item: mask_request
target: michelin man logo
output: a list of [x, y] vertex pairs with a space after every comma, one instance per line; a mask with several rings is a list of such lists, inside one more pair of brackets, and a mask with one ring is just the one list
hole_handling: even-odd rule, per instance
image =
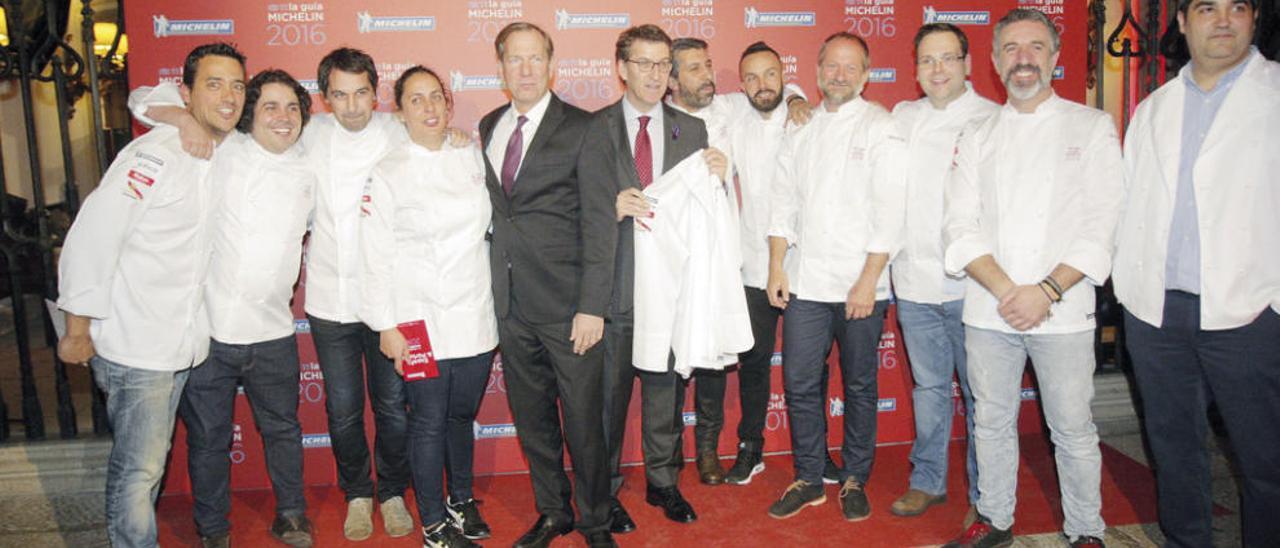
[[570, 17], [566, 9], [557, 9], [555, 13], [556, 29], [559, 30], [564, 30], [568, 28]]
[[759, 12], [753, 7], [746, 7], [744, 10], [744, 26], [747, 28], [757, 28], [759, 21]]
[[169, 22], [166, 16], [162, 14], [153, 15], [153, 34], [158, 38], [168, 37]]
[[373, 20], [373, 18], [368, 11], [363, 11], [358, 13], [357, 12], [358, 28], [358, 32], [362, 34], [371, 32]]

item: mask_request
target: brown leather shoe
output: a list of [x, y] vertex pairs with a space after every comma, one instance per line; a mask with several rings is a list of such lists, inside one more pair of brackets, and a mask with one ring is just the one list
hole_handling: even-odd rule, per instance
[[700, 477], [702, 483], [708, 485], [720, 485], [724, 482], [725, 473], [720, 464], [719, 458], [717, 454], [713, 452], [699, 453], [697, 460], [697, 467]]
[[893, 503], [890, 510], [894, 515], [906, 517], [909, 516], [916, 516], [924, 513], [930, 506], [942, 503], [946, 501], [946, 495], [932, 495], [916, 489], [910, 489]]

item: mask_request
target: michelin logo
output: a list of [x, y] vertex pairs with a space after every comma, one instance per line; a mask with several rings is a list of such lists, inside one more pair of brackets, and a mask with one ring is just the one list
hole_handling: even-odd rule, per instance
[[782, 365], [782, 353], [775, 351], [771, 356], [770, 361], [770, 365], [773, 367], [777, 367]]
[[153, 32], [155, 37], [162, 38], [173, 36], [222, 35], [234, 35], [234, 20], [228, 19], [182, 20], [170, 20], [163, 14], [152, 15], [153, 21]]
[[615, 28], [626, 28], [630, 26], [630, 15], [626, 13], [571, 13], [564, 9], [557, 9], [555, 13], [556, 30]]
[[939, 23], [947, 23], [957, 25], [986, 25], [990, 24], [990, 11], [938, 11], [932, 6], [924, 6], [924, 24]]
[[1039, 399], [1038, 398], [1037, 392], [1034, 388], [1028, 387], [1021, 389], [1020, 396], [1021, 396], [1021, 400], [1026, 401]]
[[362, 34], [376, 32], [434, 31], [436, 26], [435, 16], [373, 16], [367, 10], [357, 13], [358, 32]]
[[502, 88], [501, 79], [494, 75], [466, 75], [460, 71], [450, 71], [450, 88], [452, 92], [457, 92], [475, 90], [498, 90]]
[[1065, 67], [1061, 66], [1057, 66], [1053, 71], [1053, 76], [1052, 76], [1054, 80], [1061, 80], [1065, 78]]
[[878, 400], [877, 408], [878, 412], [891, 412], [896, 411], [896, 398], [883, 398]]
[[874, 83], [891, 83], [896, 82], [896, 68], [872, 68], [870, 71], [869, 82]]
[[304, 434], [302, 437], [302, 445], [304, 449], [331, 447], [331, 441], [328, 433], [322, 434]]
[[[317, 80], [313, 79], [306, 79], [298, 81], [309, 94], [319, 94], [320, 92]], [[309, 323], [304, 318], [299, 320], [295, 320], [295, 324], [298, 333], [310, 332]], [[305, 331], [301, 330], [305, 328]]]
[[516, 429], [514, 425], [509, 423], [501, 424], [481, 424], [474, 421], [473, 426], [474, 437], [477, 439], [508, 438], [516, 436]]
[[785, 27], [789, 26], [804, 27], [811, 27], [816, 25], [816, 12], [808, 11], [780, 12], [760, 12], [755, 7], [749, 6], [744, 8], [744, 26], [749, 29], [763, 27]]
[[[308, 319], [294, 319], [295, 333], [310, 333], [311, 329]], [[318, 93], [318, 84], [314, 91], [304, 83], [303, 86], [311, 93]], [[314, 84], [314, 80], [310, 81]]]
[[687, 427], [696, 425], [696, 413], [687, 411], [682, 413], [682, 417], [683, 425]]

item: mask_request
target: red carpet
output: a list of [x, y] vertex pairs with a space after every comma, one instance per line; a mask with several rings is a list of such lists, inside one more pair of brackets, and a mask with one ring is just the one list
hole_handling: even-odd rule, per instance
[[[909, 476], [908, 445], [879, 448], [867, 490], [872, 506], [872, 518], [858, 523], [846, 523], [840, 515], [836, 486], [827, 486], [828, 502], [783, 522], [767, 517], [767, 507], [793, 479], [790, 455], [766, 457], [767, 470], [747, 486], [706, 486], [699, 484], [692, 462], [684, 468], [681, 481], [682, 491], [698, 513], [699, 521], [685, 526], [667, 521], [659, 510], [643, 503], [643, 469], [637, 466], [625, 468], [627, 483], [620, 498], [640, 527], [635, 532], [615, 537], [622, 546], [829, 546], [913, 546], [941, 544], [958, 534], [967, 506], [962, 468], [963, 444], [952, 443], [949, 503], [933, 507], [926, 515], [914, 518], [895, 517], [887, 511], [893, 500], [905, 490]], [[1039, 435], [1022, 437], [1015, 534], [1021, 535], [1059, 531], [1062, 519], [1055, 467], [1047, 442]], [[1104, 444], [1102, 481], [1103, 517], [1109, 526], [1156, 521], [1154, 478], [1147, 468]], [[536, 518], [528, 475], [477, 477], [476, 498], [482, 500], [481, 511], [493, 528], [494, 537], [481, 543], [492, 546], [509, 546]], [[393, 540], [381, 533], [381, 525], [375, 517], [375, 536], [358, 544], [342, 539], [341, 528], [346, 504], [337, 486], [308, 489], [309, 516], [316, 526], [317, 546], [421, 546], [420, 534]], [[233, 542], [240, 546], [271, 546], [274, 542], [267, 531], [275, 510], [272, 494], [266, 490], [233, 492]], [[191, 497], [175, 495], [161, 498], [158, 511], [161, 545], [174, 546], [199, 545], [191, 518]], [[559, 540], [555, 546], [585, 546], [581, 536], [575, 533]]]

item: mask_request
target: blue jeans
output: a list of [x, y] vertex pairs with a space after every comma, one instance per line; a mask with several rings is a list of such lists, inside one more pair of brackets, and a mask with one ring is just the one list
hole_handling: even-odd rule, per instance
[[784, 312], [783, 331], [783, 361], [784, 387], [791, 433], [796, 479], [820, 485], [826, 458], [826, 380], [827, 358], [834, 340], [839, 346], [839, 359], [843, 388], [843, 429], [841, 481], [851, 477], [865, 484], [869, 476], [874, 455], [878, 406], [878, 344], [883, 328], [888, 301], [877, 301], [872, 316], [858, 320], [845, 320], [844, 303], [828, 303], [802, 300], [793, 297]]
[[900, 299], [897, 303], [897, 316], [901, 327], [915, 385], [912, 391], [915, 437], [910, 457], [913, 466], [910, 478], [910, 487], [932, 495], [946, 495], [948, 448], [951, 435], [954, 406], [952, 379], [957, 377], [964, 404], [967, 442], [966, 472], [969, 487], [968, 497], [971, 504], [976, 503], [978, 496], [976, 453], [973, 441], [973, 397], [969, 386], [964, 345], [964, 327], [962, 321], [963, 298], [940, 304], [917, 303]]
[[474, 435], [473, 425], [489, 379], [494, 353], [490, 351], [472, 357], [442, 360], [438, 363], [440, 373], [438, 377], [405, 382], [405, 391], [410, 405], [408, 446], [416, 500], [421, 523], [424, 527], [440, 522], [445, 518], [443, 477], [447, 477], [449, 496], [456, 501], [465, 501], [472, 498]]
[[275, 496], [277, 516], [302, 516], [307, 508], [303, 492], [303, 452], [298, 414], [299, 367], [296, 338], [292, 334], [283, 338], [246, 345], [211, 341], [209, 357], [204, 364], [191, 371], [178, 409], [187, 429], [188, 464], [194, 502], [193, 515], [198, 533], [205, 538], [229, 532], [231, 525], [227, 517], [231, 509], [230, 487], [231, 467], [229, 452], [232, 444], [234, 408], [237, 384], [242, 384], [252, 411], [254, 422], [262, 438], [267, 469]]
[[1280, 315], [1268, 308], [1249, 324], [1230, 330], [1208, 331], [1200, 329], [1200, 299], [1196, 295], [1170, 290], [1166, 295], [1162, 324], [1158, 329], [1125, 312], [1125, 329], [1144, 412], [1143, 419], [1156, 470], [1160, 526], [1169, 546], [1189, 547], [1208, 546], [1212, 543], [1212, 500], [1210, 458], [1205, 442], [1209, 434], [1208, 406], [1215, 402], [1225, 424], [1241, 478], [1243, 546], [1280, 546], [1280, 391]]
[[1091, 413], [1095, 359], [1092, 330], [1068, 334], [1035, 335], [1013, 334], [965, 326], [969, 381], [975, 401], [974, 426], [980, 495], [976, 509], [997, 528], [1006, 529], [1012, 526], [1016, 499], [1016, 485], [1019, 462], [1017, 419], [1021, 404], [1021, 383], [1028, 356], [1032, 360], [1038, 383], [1040, 401], [1054, 446], [1065, 523], [1063, 529], [1069, 539], [1087, 535], [1103, 538], [1105, 525], [1100, 515], [1101, 501], [1100, 488], [1101, 458], [1098, 437]]
[[113, 443], [108, 463], [105, 497], [108, 539], [115, 548], [153, 547], [158, 545], [155, 512], [155, 504], [173, 434], [176, 409], [189, 371], [155, 371], [130, 367], [95, 356], [90, 362], [95, 382], [106, 395], [107, 416], [113, 431]]
[[347, 499], [374, 497], [375, 489], [370, 473], [370, 453], [364, 427], [365, 393], [367, 389], [374, 416], [375, 431], [373, 456], [377, 477], [377, 500], [383, 501], [403, 494], [410, 480], [406, 441], [408, 422], [402, 377], [395, 371], [393, 363], [379, 351], [379, 335], [362, 323], [339, 323], [308, 315], [313, 339], [324, 382], [329, 433], [338, 473], [338, 482]]

